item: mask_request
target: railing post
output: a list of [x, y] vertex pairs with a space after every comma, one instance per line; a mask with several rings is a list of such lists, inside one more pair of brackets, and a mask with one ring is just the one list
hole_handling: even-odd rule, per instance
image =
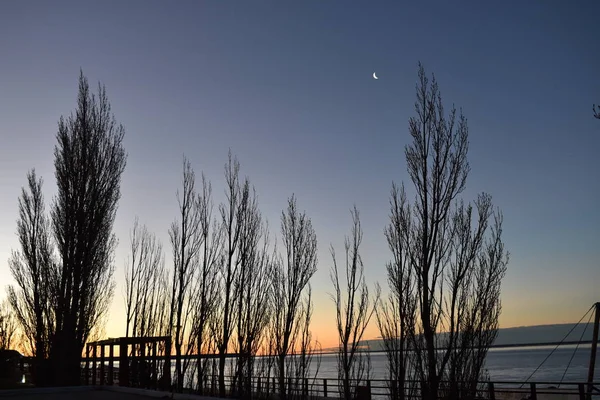
[[308, 378], [304, 378], [304, 393], [306, 398], [308, 398], [309, 392]]
[[537, 400], [536, 384], [534, 383], [530, 383], [531, 396], [531, 400]]
[[597, 346], [599, 337], [600, 321], [600, 301], [594, 304], [595, 311], [594, 324], [592, 336], [592, 344], [591, 348], [589, 365], [588, 370], [588, 398], [591, 400], [592, 398], [592, 393], [594, 390], [594, 384], [593, 386], [595, 365], [596, 360]]
[[266, 378], [265, 387], [266, 385], [266, 395], [267, 399], [269, 397], [270, 387], [270, 379], [268, 375]]
[[97, 352], [97, 346], [95, 343], [93, 346], [93, 354], [92, 363], [93, 361], [92, 370], [92, 385], [96, 385], [97, 364], [97, 358], [96, 360]]
[[257, 388], [256, 390], [258, 395], [262, 394], [261, 393], [261, 379], [260, 375], [257, 379]]
[[104, 377], [105, 369], [104, 363], [105, 359], [105, 348], [104, 344], [101, 344], [100, 349], [100, 363], [101, 361], [100, 368], [100, 385], [104, 385], [105, 383], [105, 375]]
[[129, 386], [129, 369], [128, 350], [128, 346], [125, 342], [121, 340], [119, 344], [119, 386]]
[[152, 356], [151, 354], [152, 360], [152, 386], [155, 390], [157, 389], [158, 381], [157, 359], [157, 344], [155, 340], [152, 345]]
[[203, 375], [204, 375], [202, 359], [202, 354], [201, 350], [202, 346], [201, 339], [201, 335], [199, 335], [197, 339], [197, 365], [196, 364], [197, 370], [198, 392], [199, 395], [202, 395], [204, 391], [203, 392], [204, 382], [205, 384], [204, 379]]
[[579, 384], [578, 385], [579, 399], [581, 400], [585, 400], [586, 396], [585, 392], [585, 388], [584, 384], [581, 383]]
[[494, 383], [492, 382], [488, 382], [488, 389], [489, 399], [491, 400], [495, 400], [495, 396]]
[[[137, 347], [134, 341], [131, 345], [131, 353], [129, 353], [129, 359], [131, 362], [131, 368], [129, 371], [129, 386], [134, 387], [138, 387], [139, 369], [138, 354]], [[129, 352], [129, 347], [128, 350]]]
[[109, 349], [109, 385], [114, 385], [114, 346], [111, 342]]
[[[85, 369], [86, 381], [86, 385], [89, 385], [90, 383], [89, 369], [90, 355], [90, 347], [89, 342], [86, 346], [86, 358]], [[36, 363], [36, 366], [39, 370], [39, 367]]]
[[327, 397], [327, 379], [323, 379], [323, 385], [324, 397]]
[[138, 386], [147, 389], [149, 385], [148, 378], [149, 378], [147, 373], [149, 365], [147, 361], [146, 346], [146, 342], [139, 343], [140, 349], [140, 358], [138, 362]]
[[171, 353], [172, 341], [170, 337], [167, 337], [165, 345], [165, 362], [163, 370], [163, 374], [166, 385], [165, 390], [171, 390]]
[[370, 380], [366, 380], [366, 386], [359, 385], [357, 381], [356, 392], [356, 399], [361, 400], [371, 400], [371, 384]]

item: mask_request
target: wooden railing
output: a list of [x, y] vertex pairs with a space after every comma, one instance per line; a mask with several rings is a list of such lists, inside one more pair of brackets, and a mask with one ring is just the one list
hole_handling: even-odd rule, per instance
[[[487, 381], [477, 383], [476, 398], [493, 400], [516, 399], [544, 400], [549, 399], [575, 399], [579, 400], [600, 399], [599, 383], [595, 383], [591, 392], [588, 392], [588, 384], [583, 382], [556, 382], [552, 381], [536, 382], [501, 381]], [[359, 399], [415, 399], [420, 398], [420, 381], [406, 381], [402, 391], [392, 381], [379, 379], [371, 379], [358, 382], [351, 382], [354, 398]], [[295, 399], [322, 398], [341, 398], [341, 383], [340, 379], [308, 378], [302, 379], [288, 378], [285, 385], [288, 396]], [[245, 397], [243, 392], [249, 389], [256, 398], [269, 398], [272, 394], [279, 394], [279, 382], [277, 377], [254, 377], [248, 386], [247, 382], [241, 383], [232, 377], [226, 377], [227, 396]], [[218, 392], [218, 377], [210, 376], [203, 383], [203, 394], [216, 396]], [[440, 399], [457, 397], [450, 393], [447, 382], [441, 382]]]
[[[566, 382], [544, 381], [532, 382], [510, 381], [487, 381], [478, 383], [477, 388], [476, 398], [484, 400], [519, 400], [523, 399], [536, 400], [566, 399], [581, 400], [600, 399], [599, 383], [594, 383], [592, 391], [588, 392], [588, 384], [583, 382]], [[420, 398], [420, 383], [416, 381], [406, 381], [401, 393], [393, 381], [378, 379], [371, 379], [358, 382], [351, 382], [354, 397], [359, 400], [379, 399], [406, 400]], [[308, 399], [341, 398], [341, 383], [340, 379], [320, 378], [287, 378], [285, 384], [285, 389], [289, 399]], [[257, 399], [268, 399], [279, 393], [279, 383], [278, 378], [261, 376], [252, 378], [250, 382], [246, 380], [241, 382], [234, 377], [225, 376], [226, 396], [230, 397], [249, 398], [248, 391]], [[118, 386], [118, 372], [114, 371], [111, 380], [106, 374], [102, 380], [100, 373], [107, 374], [107, 369], [98, 368], [89, 370], [89, 376], [82, 376], [84, 382], [94, 385], [111, 382]], [[204, 377], [201, 392], [198, 387], [184, 389], [189, 393], [199, 393], [210, 396], [219, 396], [218, 377], [211, 375]], [[440, 399], [455, 398], [449, 392], [447, 382], [441, 382]], [[95, 372], [96, 377], [91, 376]], [[150, 389], [155, 387], [144, 387]]]

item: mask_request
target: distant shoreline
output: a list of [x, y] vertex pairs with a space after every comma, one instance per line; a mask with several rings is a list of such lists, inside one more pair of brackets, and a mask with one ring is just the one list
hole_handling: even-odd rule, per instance
[[[521, 343], [511, 344], [502, 344], [494, 345], [490, 346], [490, 349], [517, 348], [518, 347], [536, 347], [551, 346], [555, 346], [562, 345], [560, 346], [573, 345], [583, 345], [592, 344], [592, 340], [588, 340], [586, 341], [582, 341], [548, 342]], [[318, 354], [322, 355], [337, 354], [335, 348], [330, 348], [323, 351], [318, 353]], [[369, 350], [368, 353], [384, 353], [387, 351], [379, 349], [381, 350]], [[598, 342], [600, 344], [600, 338]]]
[[[543, 342], [539, 343], [519, 344], [507, 344], [493, 345], [489, 348], [500, 348], [521, 347], [535, 347], [546, 346], [569, 345], [574, 345], [578, 344], [582, 345], [587, 344], [592, 344], [593, 340], [589, 340], [585, 341], [576, 341], [554, 342]], [[597, 342], [600, 343], [600, 340]]]

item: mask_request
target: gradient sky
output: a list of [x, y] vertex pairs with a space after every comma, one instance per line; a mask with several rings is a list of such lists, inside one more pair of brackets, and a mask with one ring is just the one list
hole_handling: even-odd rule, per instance
[[44, 178], [47, 202], [54, 196], [53, 151], [58, 118], [75, 110], [79, 68], [93, 83], [104, 82], [117, 119], [125, 126], [128, 163], [122, 182], [122, 198], [114, 229], [120, 240], [116, 258], [117, 287], [106, 335], [124, 335], [123, 270], [132, 223], [136, 215], [162, 239], [171, 265], [167, 228], [176, 215], [175, 193], [180, 184], [182, 154], [188, 155], [198, 175], [203, 170], [212, 181], [217, 202], [223, 198], [223, 167], [230, 147], [257, 189], [261, 208], [273, 229], [279, 229], [279, 215], [291, 193], [297, 194], [299, 206], [311, 216], [319, 239], [319, 269], [312, 282], [315, 298], [314, 333], [324, 346], [335, 345], [333, 304], [329, 299], [330, 242], [340, 251], [351, 222], [349, 210], [355, 203], [361, 211], [364, 234], [363, 256], [368, 282], [385, 284], [385, 263], [391, 258], [383, 235], [392, 180], [409, 184], [403, 150], [408, 141], [408, 119], [413, 113], [418, 60], [437, 77], [447, 109], [453, 104], [462, 107], [469, 121], [471, 174], [463, 197], [471, 201], [478, 191], [488, 191], [504, 213], [504, 239], [512, 257], [503, 287], [501, 327], [576, 321], [599, 298], [600, 268], [600, 156], [600, 122], [592, 117], [592, 103], [600, 103], [599, 1], [398, 2], [302, 1], [290, 2], [264, 1], [150, 1], [54, 2], [1, 1], [0, 10], [0, 286], [12, 283], [7, 262], [11, 249], [16, 249], [17, 199], [29, 168], [35, 167]]

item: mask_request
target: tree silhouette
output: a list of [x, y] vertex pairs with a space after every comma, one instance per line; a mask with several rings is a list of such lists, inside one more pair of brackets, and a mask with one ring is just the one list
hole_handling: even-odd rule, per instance
[[229, 348], [229, 344], [235, 328], [235, 301], [237, 297], [236, 288], [240, 288], [238, 283], [241, 259], [240, 254], [245, 215], [248, 205], [250, 194], [250, 184], [247, 178], [240, 183], [239, 175], [240, 165], [238, 160], [232, 154], [230, 149], [228, 156], [228, 161], [225, 167], [226, 201], [219, 206], [223, 233], [223, 239], [221, 273], [221, 284], [222, 292], [220, 302], [222, 318], [218, 321], [216, 342], [219, 355], [219, 393], [221, 397], [225, 396], [225, 372], [226, 356]]
[[[172, 298], [171, 302], [170, 331], [174, 339], [176, 358], [177, 391], [181, 391], [183, 387], [184, 369], [181, 362], [182, 348], [184, 344], [184, 335], [192, 330], [192, 310], [196, 307], [192, 302], [192, 292], [198, 260], [203, 242], [201, 227], [201, 217], [195, 184], [195, 174], [189, 161], [184, 158], [183, 165], [183, 191], [177, 194], [179, 209], [179, 220], [172, 223], [169, 234], [173, 252]], [[188, 341], [188, 347], [195, 342], [192, 334], [192, 342]]]
[[[365, 281], [363, 260], [360, 255], [360, 247], [363, 235], [358, 211], [356, 207], [352, 211], [352, 227], [350, 237], [345, 238], [345, 267], [343, 272], [340, 271], [333, 246], [331, 248], [333, 263], [330, 273], [330, 277], [334, 288], [333, 300], [336, 306], [336, 323], [339, 342], [338, 355], [338, 377], [340, 381], [339, 391], [342, 398], [349, 400], [355, 397], [354, 384], [358, 384], [364, 379], [369, 379], [370, 369], [370, 361], [369, 356], [361, 347], [361, 340], [375, 310], [378, 298], [378, 292], [373, 302]], [[340, 275], [345, 280], [340, 282]]]
[[125, 286], [126, 336], [161, 336], [168, 333], [169, 301], [166, 284], [166, 275], [164, 267], [164, 258], [162, 245], [153, 233], [149, 232], [146, 226], [140, 224], [136, 216], [130, 235], [130, 256], [125, 269]]
[[195, 290], [195, 298], [193, 302], [195, 309], [192, 327], [197, 343], [196, 347], [198, 356], [197, 363], [197, 381], [201, 395], [203, 389], [202, 384], [208, 372], [208, 360], [202, 358], [200, 354], [214, 352], [214, 347], [211, 338], [209, 326], [211, 321], [215, 316], [219, 299], [219, 288], [218, 263], [222, 245], [222, 231], [219, 221], [213, 214], [212, 186], [203, 173], [202, 178], [202, 191], [198, 198], [198, 204], [200, 216], [200, 227], [202, 239], [202, 244], [200, 252]]
[[272, 348], [274, 349], [277, 359], [277, 369], [279, 384], [279, 394], [281, 399], [286, 399], [286, 359], [289, 353], [294, 350], [294, 346], [299, 333], [306, 335], [308, 329], [307, 325], [310, 320], [310, 299], [307, 307], [302, 307], [302, 295], [317, 267], [317, 238], [310, 219], [304, 212], [300, 213], [297, 207], [296, 198], [293, 194], [288, 201], [288, 208], [281, 213], [281, 231], [284, 248], [284, 258], [273, 271], [273, 320], [271, 333], [273, 342]]
[[[468, 132], [467, 119], [453, 108], [446, 116], [435, 77], [430, 81], [426, 76], [423, 66], [419, 63], [419, 78], [415, 106], [416, 116], [409, 119], [409, 126], [412, 142], [405, 149], [408, 172], [416, 192], [414, 203], [408, 201], [404, 186], [392, 188], [391, 220], [385, 234], [395, 259], [388, 268], [388, 279], [392, 292], [406, 291], [399, 299], [398, 313], [409, 311], [408, 320], [414, 317], [414, 324], [409, 324], [408, 338], [409, 350], [413, 352], [413, 366], [417, 378], [421, 383], [420, 392], [423, 399], [433, 400], [442, 397], [467, 399], [475, 397], [487, 351], [496, 337], [500, 310], [500, 284], [505, 273], [508, 257], [501, 239], [502, 227], [502, 214], [493, 208], [490, 195], [482, 193], [472, 205], [456, 199], [464, 190], [470, 167], [467, 159], [468, 147]], [[401, 320], [402, 313], [395, 316]]]
[[120, 182], [126, 163], [126, 154], [123, 147], [124, 128], [116, 123], [103, 85], [99, 85], [97, 96], [90, 93], [88, 82], [81, 71], [79, 82], [79, 89], [76, 112], [68, 117], [60, 119], [55, 150], [55, 171], [58, 193], [51, 210], [53, 232], [59, 256], [56, 286], [55, 321], [56, 325], [55, 334], [51, 343], [50, 355], [57, 385], [79, 385], [81, 352], [90, 332], [104, 317], [113, 294], [113, 255], [117, 240], [112, 231], [120, 194]]
[[36, 367], [40, 367], [43, 360], [48, 356], [50, 343], [54, 328], [54, 313], [52, 309], [54, 302], [54, 290], [53, 285], [56, 275], [56, 267], [52, 257], [52, 251], [49, 222], [45, 214], [45, 208], [42, 190], [43, 183], [42, 179], [37, 177], [34, 169], [27, 174], [28, 188], [23, 188], [19, 201], [19, 219], [17, 223], [17, 233], [21, 249], [13, 252], [9, 264], [12, 275], [16, 282], [16, 286], [8, 286], [8, 299], [25, 340], [26, 345], [37, 360]]
[[0, 305], [0, 350], [12, 349], [16, 338], [16, 333], [18, 328], [11, 305], [6, 299]]
[[235, 345], [238, 355], [236, 361], [235, 382], [240, 397], [247, 397], [251, 396], [254, 367], [254, 358], [262, 342], [264, 332], [270, 320], [271, 287], [270, 282], [270, 274], [272, 267], [269, 249], [268, 230], [258, 208], [258, 199], [254, 189], [250, 193], [243, 215], [240, 239], [240, 259], [238, 279], [235, 283], [236, 303], [236, 324], [237, 340]]

